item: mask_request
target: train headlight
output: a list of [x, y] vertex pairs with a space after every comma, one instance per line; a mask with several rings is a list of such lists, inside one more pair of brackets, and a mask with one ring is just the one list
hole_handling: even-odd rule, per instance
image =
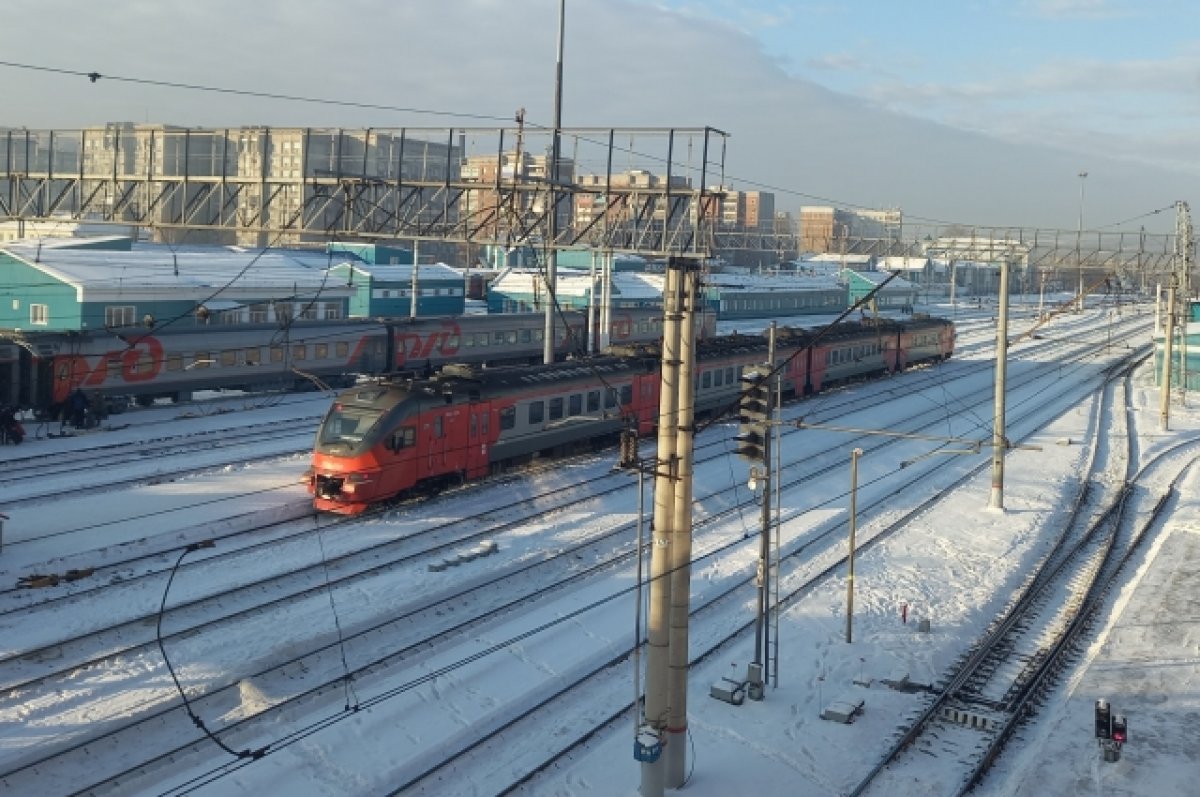
[[343, 489], [344, 492], [354, 492], [357, 487], [370, 484], [372, 480], [369, 474], [363, 473], [351, 473], [344, 476]]

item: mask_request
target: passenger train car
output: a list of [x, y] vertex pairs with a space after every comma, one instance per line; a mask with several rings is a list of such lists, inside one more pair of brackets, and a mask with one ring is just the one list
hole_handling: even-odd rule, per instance
[[[133, 399], [147, 405], [157, 398], [188, 399], [193, 391], [209, 389], [293, 389], [328, 383], [338, 386], [352, 385], [358, 375], [379, 375], [436, 368], [452, 361], [493, 365], [542, 362], [544, 347], [544, 315], [531, 313], [476, 315], [437, 318], [317, 321], [298, 320], [285, 324], [200, 325], [193, 319], [149, 329], [132, 327], [100, 332], [0, 333], [0, 403], [34, 411], [40, 417], [52, 417], [77, 387], [92, 401], [99, 397], [110, 401]], [[609, 334], [613, 343], [652, 342], [661, 338], [661, 311], [651, 308], [614, 311]], [[586, 342], [587, 314], [567, 310], [556, 324], [558, 358], [582, 350]], [[715, 316], [704, 318], [705, 334], [715, 333]]]
[[[393, 379], [355, 387], [338, 395], [319, 428], [307, 481], [316, 509], [354, 515], [375, 502], [480, 477], [539, 455], [552, 455], [611, 444], [623, 429], [634, 428], [642, 436], [654, 432], [659, 408], [660, 360], [656, 347], [641, 346], [600, 358], [549, 365], [482, 369], [452, 364], [429, 378]], [[940, 362], [952, 356], [955, 336], [953, 323], [944, 319], [916, 318], [912, 320], [841, 324], [822, 333], [783, 329], [777, 339], [777, 362], [782, 363], [783, 391], [788, 398], [810, 394], [840, 383], [894, 372], [915, 364]], [[698, 343], [694, 400], [698, 418], [736, 406], [743, 370], [764, 361], [767, 350], [766, 337], [741, 335], [716, 338]]]

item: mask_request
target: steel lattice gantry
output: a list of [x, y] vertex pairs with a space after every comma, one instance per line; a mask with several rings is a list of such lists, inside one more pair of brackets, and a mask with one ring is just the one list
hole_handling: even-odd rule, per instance
[[[252, 127], [215, 129], [178, 128], [164, 125], [112, 124], [79, 130], [0, 130], [0, 219], [31, 224], [82, 220], [148, 228], [160, 238], [200, 229], [226, 242], [271, 245], [344, 238], [428, 240], [552, 248], [582, 247], [654, 255], [706, 256], [712, 248], [712, 223], [720, 218], [726, 135], [715, 128], [560, 129], [559, 164], [549, 165], [553, 130], [542, 128], [337, 129]], [[558, 214], [554, 241], [545, 235], [550, 212]]]

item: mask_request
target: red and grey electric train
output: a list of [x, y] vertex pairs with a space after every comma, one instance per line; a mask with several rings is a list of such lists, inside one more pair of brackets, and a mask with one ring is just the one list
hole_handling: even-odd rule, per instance
[[[378, 375], [433, 368], [452, 362], [511, 364], [542, 362], [544, 346], [544, 316], [532, 313], [405, 319], [296, 320], [282, 327], [276, 324], [200, 325], [192, 319], [154, 329], [124, 328], [119, 330], [80, 332], [0, 332], [0, 404], [31, 410], [41, 417], [51, 417], [77, 387], [91, 399], [134, 400], [147, 405], [157, 398], [185, 399], [198, 389], [289, 389], [309, 387], [314, 380], [339, 386], [353, 384], [359, 374]], [[661, 338], [661, 310], [646, 308], [614, 311], [609, 331], [613, 343], [652, 342]], [[577, 311], [567, 311], [557, 324], [556, 352], [560, 359], [582, 348], [586, 340], [587, 314]], [[715, 317], [708, 313], [703, 323], [706, 335], [715, 333]]]
[[[557, 454], [610, 444], [623, 429], [634, 428], [643, 435], [652, 433], [659, 408], [659, 356], [644, 349], [629, 354], [547, 365], [482, 369], [451, 364], [429, 378], [391, 379], [352, 388], [339, 394], [320, 426], [307, 481], [316, 509], [354, 515], [379, 501], [477, 478], [541, 454]], [[790, 358], [784, 371], [784, 392], [789, 396], [807, 395], [847, 381], [886, 374], [915, 364], [940, 362], [952, 356], [956, 334], [952, 321], [918, 317], [912, 320], [841, 324], [820, 336], [805, 330], [781, 330], [776, 341], [779, 361]], [[695, 403], [699, 417], [735, 405], [743, 369], [764, 361], [768, 343], [762, 336], [731, 336], [698, 343]]]

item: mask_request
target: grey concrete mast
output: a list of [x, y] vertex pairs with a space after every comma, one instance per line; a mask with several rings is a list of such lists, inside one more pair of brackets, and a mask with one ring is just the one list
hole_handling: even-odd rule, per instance
[[[669, 617], [671, 606], [671, 545], [675, 507], [674, 492], [678, 483], [678, 463], [675, 455], [680, 368], [682, 274], [678, 268], [668, 267], [665, 277], [663, 336], [658, 424], [656, 477], [654, 491], [654, 515], [652, 523], [649, 607], [647, 625], [647, 667], [644, 724], [652, 728], [660, 740], [664, 737], [669, 718], [668, 674], [670, 639]], [[666, 759], [661, 755], [655, 760], [642, 762], [640, 791], [643, 797], [662, 797], [666, 782]]]
[[545, 266], [545, 279], [547, 290], [547, 301], [545, 309], [544, 348], [544, 363], [553, 363], [555, 354], [555, 332], [554, 315], [557, 309], [556, 284], [558, 227], [557, 223], [559, 187], [559, 167], [561, 144], [563, 56], [565, 17], [565, 0], [560, 0], [556, 68], [553, 129], [548, 179], [549, 187], [547, 194], [547, 258]]
[[992, 481], [988, 508], [1003, 509], [1004, 461], [1007, 445], [1005, 426], [1005, 406], [1009, 294], [1009, 280], [1010, 264], [1006, 258], [1000, 260], [999, 306], [996, 355], [992, 466]]
[[669, 268], [681, 272], [682, 288], [679, 350], [681, 357], [679, 366], [675, 458], [678, 476], [673, 494], [674, 516], [670, 554], [671, 568], [668, 691], [668, 715], [666, 743], [666, 785], [678, 789], [685, 784], [687, 772], [687, 697], [689, 664], [690, 566], [692, 552], [692, 515], [695, 400], [696, 316], [699, 297], [698, 281], [700, 260], [673, 257]]

